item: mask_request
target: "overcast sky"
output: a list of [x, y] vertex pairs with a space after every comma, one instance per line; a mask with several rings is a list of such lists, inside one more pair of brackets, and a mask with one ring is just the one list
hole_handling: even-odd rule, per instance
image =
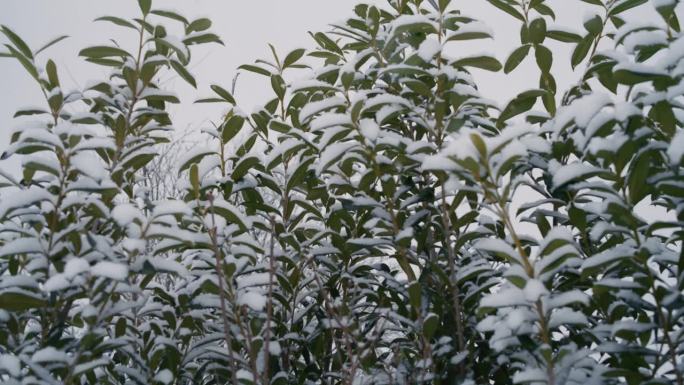
[[[306, 31], [326, 31], [329, 24], [341, 21], [352, 14], [353, 7], [358, 1], [350, 0], [157, 0], [152, 2], [154, 8], [176, 10], [190, 19], [206, 16], [214, 20], [213, 30], [226, 42], [225, 46], [214, 45], [196, 50], [191, 68], [198, 81], [198, 89], [194, 90], [178, 78], [168, 77], [165, 86], [176, 91], [184, 102], [174, 109], [174, 120], [179, 129], [197, 130], [219, 115], [214, 106], [191, 104], [198, 97], [209, 95], [208, 86], [213, 82], [229, 87], [238, 66], [269, 55], [266, 43], [273, 43], [281, 53], [300, 47], [311, 48], [313, 44]], [[64, 89], [81, 88], [90, 80], [106, 78], [107, 70], [83, 61], [76, 56], [82, 47], [106, 43], [108, 39], [115, 39], [123, 45], [136, 44], [136, 37], [108, 23], [92, 22], [96, 17], [107, 15], [126, 17], [137, 16], [139, 12], [136, 0], [2, 0], [0, 23], [8, 26], [20, 35], [34, 48], [59, 35], [65, 34], [71, 37], [43, 53], [38, 59], [39, 64], [51, 57], [57, 63]], [[466, 55], [482, 51], [492, 52], [503, 63], [511, 51], [519, 45], [519, 22], [482, 0], [453, 0], [464, 13], [486, 22], [495, 32], [495, 40], [451, 45], [451, 56]], [[20, 123], [11, 117], [16, 109], [43, 103], [39, 89], [16, 61], [0, 58], [0, 151], [6, 146], [10, 129]], [[523, 90], [536, 87], [539, 75], [533, 60], [529, 58], [511, 75], [473, 71], [485, 96], [502, 104]], [[243, 74], [239, 80], [235, 94], [243, 110], [250, 112], [269, 97], [270, 85], [257, 75]], [[557, 13], [557, 25], [581, 27], [581, 20], [591, 7], [577, 0], [547, 0]], [[577, 75], [573, 74], [569, 64], [571, 45], [550, 43], [555, 58], [554, 71], [561, 91], [577, 81]], [[632, 17], [649, 18], [655, 15], [643, 13]], [[387, 4], [385, 0], [369, 0], [368, 3]]]

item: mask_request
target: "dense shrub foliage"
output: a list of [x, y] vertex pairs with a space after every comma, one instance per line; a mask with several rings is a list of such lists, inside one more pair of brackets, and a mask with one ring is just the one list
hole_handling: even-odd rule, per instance
[[[357, 5], [351, 18], [330, 32], [311, 34], [318, 47], [279, 54], [240, 69], [263, 75], [272, 89], [272, 99], [250, 115], [240, 112], [230, 91], [213, 84], [214, 96], [197, 102], [224, 103], [227, 111], [201, 133], [208, 144], [179, 155], [177, 188], [160, 189], [148, 170], [171, 135], [172, 119], [165, 107], [179, 99], [159, 84], [159, 75], [172, 71], [195, 87], [189, 67], [194, 44], [221, 43], [207, 19], [190, 20], [173, 12], [153, 9], [150, 0], [139, 0], [141, 15], [131, 20], [110, 16], [97, 19], [136, 31], [139, 41], [88, 47], [79, 52], [85, 60], [110, 69], [110, 76], [78, 92], [64, 93], [56, 64], [35, 59], [43, 49], [33, 50], [9, 28], [2, 27], [6, 51], [0, 55], [17, 59], [44, 92], [44, 107], [16, 112], [33, 119], [16, 130], [4, 155], [21, 158], [22, 178], [0, 169], [0, 379], [7, 384], [608, 384], [684, 384], [684, 256], [682, 249], [684, 214], [684, 44], [673, 0], [581, 0], [595, 8], [580, 34], [553, 26], [554, 10], [543, 0], [486, 0], [520, 23], [520, 46], [504, 59], [459, 54], [462, 41], [492, 37], [486, 25], [461, 14], [449, 0], [391, 0], [383, 7]], [[468, 69], [513, 72], [527, 56], [536, 60], [540, 81], [501, 108], [481, 94]], [[570, 60], [581, 76], [570, 90], [556, 90], [553, 60]], [[662, 19], [626, 24], [622, 13], [654, 6]], [[554, 56], [547, 43], [551, 39], [573, 46], [571, 58]], [[315, 61], [308, 80], [288, 80]]]

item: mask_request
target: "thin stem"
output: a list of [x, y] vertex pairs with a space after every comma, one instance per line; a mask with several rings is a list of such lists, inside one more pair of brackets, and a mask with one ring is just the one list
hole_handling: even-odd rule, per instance
[[237, 384], [237, 370], [235, 364], [235, 358], [232, 349], [232, 337], [229, 328], [229, 322], [226, 304], [224, 278], [223, 271], [222, 256], [217, 241], [217, 229], [215, 223], [215, 215], [213, 201], [213, 196], [209, 194], [208, 198], [210, 205], [212, 228], [208, 230], [211, 241], [212, 250], [215, 256], [215, 266], [219, 290], [221, 313], [223, 324], [224, 335], [227, 347], [231, 370], [231, 375], [233, 383]]

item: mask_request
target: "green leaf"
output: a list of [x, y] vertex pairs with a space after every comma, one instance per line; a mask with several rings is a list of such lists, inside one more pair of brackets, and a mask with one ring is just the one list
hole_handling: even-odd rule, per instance
[[180, 101], [177, 96], [164, 92], [160, 92], [162, 93], [158, 93], [154, 94], [154, 93], [143, 96], [140, 98], [148, 101], [156, 102], [161, 101], [176, 104], [180, 103]]
[[274, 119], [269, 122], [269, 129], [270, 129], [277, 132], [285, 133], [289, 132], [292, 128], [291, 126], [283, 122], [276, 120], [278, 119]]
[[496, 59], [492, 57], [488, 56], [475, 56], [456, 60], [452, 64], [455, 66], [465, 67], [467, 66], [480, 68], [486, 70], [495, 72], [501, 70], [502, 66], [500, 62]]
[[325, 49], [336, 53], [340, 55], [344, 54], [338, 45], [325, 34], [321, 32], [319, 32], [311, 35], [318, 44]]
[[24, 110], [19, 110], [14, 114], [14, 118], [22, 116], [26, 116], [42, 114], [46, 114], [49, 112], [44, 110], [38, 109], [22, 109]]
[[145, 16], [150, 13], [152, 0], [138, 0], [139, 6], [144, 16], [145, 14]]
[[288, 193], [291, 191], [303, 181], [308, 172], [310, 166], [313, 162], [315, 158], [311, 158], [302, 162], [301, 162], [290, 176], [286, 186], [286, 190]]
[[505, 12], [519, 20], [525, 22], [525, 19], [523, 15], [515, 8], [511, 5], [501, 0], [487, 0], [489, 3]]
[[529, 90], [522, 93], [508, 103], [500, 115], [496, 125], [499, 127], [503, 127], [505, 122], [511, 118], [529, 110], [534, 106], [538, 97], [544, 96], [548, 92], [545, 90], [538, 89], [534, 90]]
[[210, 88], [219, 96], [225, 101], [233, 105], [237, 104], [234, 98], [228, 91], [221, 87], [217, 85], [211, 85]]
[[23, 54], [26, 57], [31, 60], [33, 59], [33, 54], [31, 50], [27, 44], [15, 33], [6, 26], [2, 25], [0, 29], [7, 37], [17, 50]]
[[582, 39], [577, 45], [574, 50], [571, 59], [571, 64], [573, 69], [583, 61], [589, 52], [590, 49], [593, 42], [593, 35], [588, 35]]
[[536, 61], [542, 73], [549, 73], [552, 67], [553, 59], [552, 52], [546, 47], [542, 45], [537, 45], [539, 46], [535, 46], [535, 55]]
[[164, 17], [181, 22], [185, 25], [189, 24], [188, 20], [186, 18], [179, 14], [175, 12], [167, 10], [153, 10], [149, 13], [151, 13], [158, 16]]
[[644, 68], [644, 71], [640, 71], [638, 66], [637, 68], [618, 68], [614, 70], [614, 77], [617, 82], [621, 84], [628, 85], [633, 85], [645, 82], [654, 81], [660, 79], [668, 79], [667, 74], [658, 72], [648, 72], [648, 68]]
[[158, 44], [162, 46], [166, 47], [176, 53], [177, 56], [181, 63], [188, 63], [189, 61], [188, 57], [189, 53], [187, 47], [181, 46], [176, 45], [178, 44], [173, 44], [163, 38], [155, 38], [154, 41]]
[[610, 9], [608, 13], [609, 16], [613, 16], [621, 13], [638, 6], [646, 3], [649, 0], [625, 0], [621, 2], [616, 2], [617, 5]]
[[538, 12], [543, 15], [550, 16], [554, 21], [556, 18], [556, 16], [552, 8], [542, 3], [539, 3], [541, 4], [535, 6], [534, 9]]
[[660, 126], [664, 132], [671, 136], [675, 135], [677, 128], [678, 123], [673, 111], [672, 105], [666, 101], [660, 101], [653, 106], [649, 112], [648, 116], [656, 122], [660, 124]]
[[179, 170], [179, 174], [192, 165], [195, 164], [199, 163], [203, 158], [209, 155], [215, 154], [215, 152], [211, 150], [207, 149], [196, 154], [192, 157], [188, 159], [187, 159], [180, 165]]
[[238, 69], [240, 69], [252, 72], [266, 76], [270, 77], [271, 76], [271, 72], [261, 67], [255, 66], [257, 65], [250, 65], [246, 64], [238, 67]]
[[493, 38], [489, 33], [482, 31], [467, 31], [463, 32], [463, 31], [456, 30], [448, 35], [447, 41], [456, 41], [467, 40], [480, 39]]
[[186, 29], [186, 33], [196, 32], [200, 32], [208, 29], [211, 28], [212, 24], [211, 20], [206, 18], [202, 18], [195, 20], [188, 25]]
[[421, 285], [418, 281], [414, 281], [409, 284], [408, 288], [408, 292], [409, 302], [414, 309], [419, 310], [421, 306]]
[[478, 151], [482, 159], [486, 159], [488, 155], [488, 150], [486, 144], [480, 135], [476, 133], [471, 133], [473, 134], [470, 134], [471, 141]]
[[210, 43], [217, 43], [223, 46], [223, 42], [216, 34], [210, 33], [207, 33], [199, 35], [195, 35], [187, 37], [182, 42], [187, 45], [203, 44]]
[[223, 103], [227, 101], [221, 98], [200, 98], [202, 99], [198, 99], [193, 103]]
[[531, 45], [527, 44], [522, 46], [515, 49], [509, 56], [504, 66], [504, 72], [507, 74], [511, 72], [524, 60], [528, 53], [530, 49]]
[[529, 37], [531, 42], [536, 44], [540, 44], [545, 40], [546, 36], [547, 29], [545, 20], [542, 18], [537, 18], [530, 23], [529, 30]]
[[598, 36], [602, 31], [603, 27], [603, 19], [598, 15], [594, 15], [593, 17], [585, 21], [584, 24], [585, 29], [592, 35], [594, 36]]
[[11, 292], [6, 292], [1, 294], [0, 295], [0, 309], [7, 310], [12, 312], [17, 311], [22, 311], [34, 308], [40, 308], [46, 306], [47, 302], [43, 299], [33, 296], [21, 293]]
[[126, 318], [124, 317], [120, 317], [116, 323], [115, 326], [115, 336], [117, 337], [121, 337], [125, 334], [126, 328]]
[[232, 173], [231, 178], [236, 181], [242, 179], [248, 172], [252, 168], [257, 165], [261, 163], [260, 159], [254, 156], [248, 156], [248, 157], [241, 159], [234, 168]]
[[35, 51], [34, 55], [37, 55], [52, 46], [65, 39], [70, 37], [66, 35], [62, 35], [50, 41], [37, 50]]
[[189, 173], [189, 177], [191, 185], [196, 196], [200, 195], [199, 194], [200, 189], [199, 172], [197, 163], [192, 163]]
[[38, 71], [34, 64], [32, 60], [27, 58], [27, 57], [13, 47], [12, 46], [6, 45], [11, 55], [17, 59], [20, 63], [34, 79], [38, 79], [39, 77]]
[[579, 35], [571, 32], [558, 30], [547, 30], [546, 34], [548, 38], [559, 41], [569, 43], [576, 43], [581, 41], [582, 37]]
[[286, 86], [284, 81], [282, 77], [281, 76], [277, 74], [273, 74], [272, 76], [271, 74], [271, 82], [272, 88], [274, 91], [277, 97], [282, 100], [284, 98], [286, 91]]
[[628, 176], [629, 196], [631, 205], [637, 205], [648, 193], [651, 186], [647, 182], [647, 178], [649, 177], [651, 169], [650, 164], [650, 152], [646, 152], [637, 156], [634, 164], [631, 168]]
[[96, 46], [92, 47], [86, 48], [79, 52], [79, 56], [91, 58], [117, 57], [127, 56], [131, 56], [128, 52], [122, 49], [117, 47], [103, 46]]
[[48, 76], [48, 79], [52, 87], [59, 87], [60, 85], [56, 66], [53, 60], [52, 61], [51, 59], [47, 61], [46, 66], [46, 72]]
[[285, 58], [283, 62], [283, 69], [287, 68], [293, 64], [295, 64], [298, 60], [302, 58], [306, 51], [305, 49], [296, 49], [292, 51], [291, 51]]
[[222, 141], [224, 144], [229, 142], [233, 138], [236, 136], [243, 126], [245, 121], [244, 117], [237, 115], [233, 115], [224, 123], [222, 129], [221, 133], [222, 137]]
[[217, 214], [226, 219], [228, 223], [237, 224], [243, 232], [248, 230], [247, 224], [244, 221], [242, 216], [238, 208], [224, 201], [218, 201], [213, 204], [212, 208], [215, 212]]
[[175, 60], [170, 60], [169, 62], [171, 66], [177, 74], [187, 82], [194, 88], [197, 88], [196, 80], [195, 79], [187, 70], [185, 66]]
[[124, 19], [118, 17], [110, 16], [104, 16], [102, 17], [96, 18], [95, 21], [107, 21], [117, 25], [126, 27], [131, 28], [137, 30], [136, 26], [130, 22]]
[[439, 325], [439, 316], [433, 313], [429, 313], [425, 318], [423, 322], [423, 335], [428, 341], [432, 339]]

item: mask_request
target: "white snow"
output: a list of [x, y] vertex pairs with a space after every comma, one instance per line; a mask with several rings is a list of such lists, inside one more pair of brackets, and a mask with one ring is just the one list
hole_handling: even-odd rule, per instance
[[582, 163], [576, 162], [562, 166], [553, 172], [553, 184], [554, 188], [565, 184], [574, 180], [585, 179], [600, 171], [598, 168]]
[[359, 128], [361, 133], [368, 141], [373, 142], [377, 139], [380, 131], [380, 127], [374, 120], [370, 119], [362, 119], [359, 123]]
[[435, 30], [437, 26], [435, 22], [424, 15], [402, 15], [394, 19], [391, 23], [391, 30], [396, 31], [397, 29], [412, 25], [423, 24], [430, 24]]
[[32, 356], [31, 360], [38, 363], [47, 362], [61, 362], [68, 363], [69, 359], [68, 355], [64, 352], [56, 349], [50, 346], [40, 350], [36, 351]]
[[588, 321], [586, 317], [583, 313], [573, 310], [569, 308], [560, 308], [552, 313], [549, 322], [549, 328], [555, 328], [562, 325], [576, 324], [588, 324]]
[[563, 130], [567, 124], [574, 120], [577, 125], [581, 127], [586, 127], [590, 120], [608, 104], [612, 101], [611, 97], [608, 94], [596, 92], [578, 99], [568, 106], [559, 110], [554, 121], [554, 131], [559, 132]]
[[279, 356], [281, 353], [281, 347], [278, 341], [272, 340], [270, 341], [269, 342], [269, 353], [274, 356]]
[[154, 378], [155, 381], [160, 382], [164, 384], [170, 384], [173, 380], [173, 373], [168, 369], [163, 369], [156, 374]]
[[142, 221], [143, 219], [141, 212], [138, 208], [131, 204], [124, 203], [118, 205], [112, 210], [111, 214], [112, 218], [116, 221], [119, 226], [124, 227], [132, 223], [136, 220]]
[[618, 259], [625, 258], [629, 257], [635, 253], [635, 249], [633, 247], [623, 244], [596, 254], [588, 258], [584, 261], [582, 265], [582, 269], [586, 269], [598, 266], [603, 264], [612, 262]]
[[328, 113], [323, 113], [312, 120], [310, 124], [311, 131], [317, 131], [334, 126], [351, 124], [351, 118], [348, 114]]
[[357, 145], [356, 143], [350, 141], [346, 142], [337, 142], [330, 145], [321, 153], [316, 166], [316, 171], [319, 176], [323, 171], [325, 171], [329, 165], [331, 163]]
[[240, 293], [238, 297], [238, 304], [242, 305], [246, 305], [255, 311], [262, 311], [266, 304], [266, 297], [259, 293], [254, 291], [246, 291]]
[[673, 6], [676, 4], [677, 4], [677, 0], [651, 0], [651, 2], [655, 8], [660, 8], [664, 7]]
[[524, 294], [526, 299], [531, 302], [534, 302], [538, 300], [543, 296], [548, 295], [548, 291], [544, 284], [540, 281], [536, 279], [531, 279], [527, 281], [524, 290]]
[[457, 30], [452, 33], [458, 35], [468, 33], [477, 33], [486, 34], [493, 37], [495, 32], [486, 24], [482, 22], [478, 21], [474, 21], [469, 23], [465, 24], [459, 26], [458, 30]]
[[539, 249], [543, 252], [552, 242], [558, 240], [562, 240], [569, 243], [573, 243], [574, 239], [572, 233], [568, 228], [560, 226], [556, 226], [550, 230], [542, 241], [539, 245]]
[[435, 170], [450, 171], [457, 170], [457, 165], [447, 157], [440, 155], [426, 156], [422, 164], [422, 170]]
[[84, 272], [88, 271], [90, 268], [90, 264], [85, 259], [81, 258], [73, 258], [68, 260], [65, 266], [64, 270], [64, 274], [67, 278], [71, 279], [77, 275]]
[[0, 289], [14, 287], [37, 288], [38, 284], [34, 277], [26, 275], [14, 275], [16, 276], [8, 275], [2, 275], [0, 281]]
[[2, 354], [0, 357], [0, 369], [6, 370], [10, 375], [14, 377], [18, 377], [21, 373], [21, 365], [20, 361], [16, 356], [8, 354]]
[[97, 181], [101, 181], [108, 178], [108, 172], [104, 167], [100, 158], [91, 152], [79, 152], [71, 157], [70, 161], [73, 167], [81, 173]]
[[558, 294], [554, 294], [550, 300], [547, 303], [548, 308], [552, 309], [564, 307], [573, 304], [577, 303], [587, 305], [589, 302], [589, 298], [586, 294], [579, 290], [573, 290], [565, 292]]
[[667, 154], [670, 160], [670, 163], [674, 166], [680, 165], [684, 156], [684, 131], [679, 130], [672, 140], [667, 150]]
[[238, 379], [239, 380], [244, 380], [253, 381], [255, 380], [253, 374], [249, 371], [245, 369], [239, 369], [236, 374], [236, 376]]
[[520, 257], [513, 247], [501, 239], [495, 238], [488, 238], [480, 240], [475, 244], [475, 248], [481, 250], [493, 253], [500, 254], [504, 254], [509, 257], [519, 261]]
[[122, 264], [106, 261], [99, 262], [91, 268], [91, 274], [120, 281], [124, 281], [128, 275], [128, 267]]
[[515, 373], [513, 377], [513, 383], [546, 383], [547, 378], [546, 374], [543, 370], [539, 369], [526, 369]]
[[664, 31], [660, 30], [656, 30], [650, 31], [642, 30], [630, 34], [624, 39], [623, 44], [627, 52], [634, 52], [636, 48], [646, 46], [662, 44], [667, 44], [667, 36]]
[[510, 288], [505, 288], [496, 293], [487, 295], [481, 300], [480, 307], [488, 307], [497, 308], [501, 307], [523, 305], [527, 304], [524, 292], [520, 289], [516, 287], [508, 287]]
[[434, 38], [428, 37], [421, 43], [417, 51], [418, 56], [425, 62], [430, 62], [434, 56], [438, 54], [442, 50], [442, 46], [440, 42]]
[[9, 194], [3, 194], [2, 199], [0, 202], [0, 220], [11, 211], [16, 209], [25, 207], [45, 201], [51, 201], [52, 195], [44, 189], [36, 187], [32, 187], [28, 189], [22, 189], [19, 193]]
[[311, 89], [338, 90], [338, 89], [329, 83], [322, 81], [314, 79], [309, 79], [305, 80], [301, 80], [294, 82], [291, 86], [292, 91], [295, 92]]
[[196, 146], [191, 149], [184, 152], [178, 161], [178, 165], [183, 166], [190, 162], [194, 159], [204, 155], [205, 156], [210, 154], [214, 154], [216, 152], [210, 148], [202, 146]]
[[341, 97], [333, 97], [325, 99], [319, 101], [306, 104], [301, 110], [299, 117], [300, 121], [304, 122], [310, 119], [314, 115], [318, 113], [332, 109], [343, 105], [346, 103], [345, 99]]
[[371, 98], [366, 101], [365, 105], [365, 109], [369, 109], [380, 105], [391, 104], [401, 105], [406, 106], [410, 106], [410, 103], [405, 99], [399, 96], [394, 95], [390, 94], [381, 94]]
[[42, 248], [40, 243], [37, 239], [31, 238], [18, 238], [7, 243], [0, 248], [0, 256], [4, 256], [16, 254], [33, 253], [38, 253], [42, 252]]
[[46, 281], [43, 286], [43, 290], [47, 292], [51, 292], [55, 291], [64, 290], [70, 286], [69, 282], [63, 274], [55, 274]]
[[187, 47], [180, 38], [177, 37], [172, 35], [167, 35], [161, 40], [163, 40], [173, 47], [176, 51], [180, 51], [181, 54], [187, 58], [188, 56], [189, 58], [189, 52]]
[[166, 200], [159, 202], [155, 205], [152, 216], [156, 217], [166, 215], [175, 215], [179, 214], [186, 215], [192, 215], [192, 212], [188, 206], [183, 201], [179, 200]]

